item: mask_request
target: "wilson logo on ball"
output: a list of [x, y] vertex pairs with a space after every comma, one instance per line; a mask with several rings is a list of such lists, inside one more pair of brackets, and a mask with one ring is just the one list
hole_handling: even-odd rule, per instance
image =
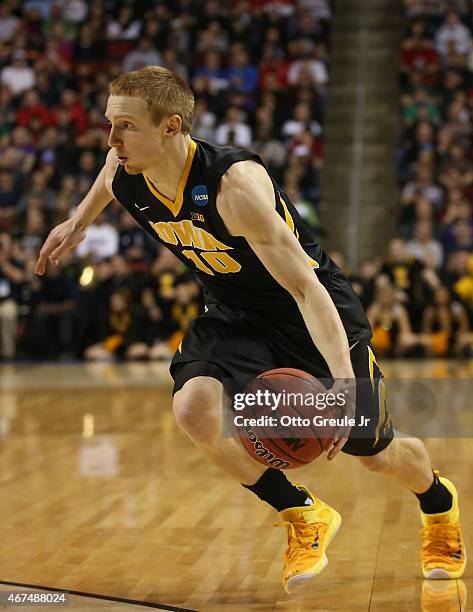
[[255, 433], [250, 427], [246, 427], [245, 430], [247, 434], [249, 439], [253, 445], [255, 454], [261, 459], [262, 459], [269, 465], [275, 468], [286, 469], [290, 467], [290, 463], [276, 456], [267, 449], [261, 442], [258, 438]]

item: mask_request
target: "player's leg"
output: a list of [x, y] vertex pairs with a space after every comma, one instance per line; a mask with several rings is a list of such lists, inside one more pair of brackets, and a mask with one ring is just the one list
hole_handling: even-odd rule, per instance
[[238, 440], [230, 436], [224, 436], [222, 430], [222, 418], [224, 406], [228, 401], [221, 380], [229, 376], [215, 364], [201, 361], [181, 364], [174, 370], [175, 386], [173, 408], [177, 423], [201, 451], [213, 462], [248, 489], [279, 511], [294, 506], [298, 506], [313, 502], [306, 491], [293, 485], [280, 470], [269, 469], [254, 460], [243, 448]]
[[[425, 492], [433, 482], [433, 474], [429, 455], [422, 441], [416, 438], [406, 437], [395, 437], [385, 449], [374, 455], [358, 457], [363, 466], [370, 470], [391, 476], [396, 479], [407, 488], [418, 495]], [[448, 498], [451, 503], [451, 498], [449, 494]]]
[[[291, 484], [282, 471], [266, 468], [252, 459], [244, 450], [237, 439], [222, 436], [222, 412], [225, 395], [223, 386], [219, 380], [210, 376], [200, 375], [188, 379], [174, 395], [173, 407], [177, 423], [207, 457], [246, 487], [281, 513], [282, 524], [288, 528], [288, 547], [286, 555], [283, 585], [287, 592], [291, 592], [318, 574], [328, 563], [325, 553], [326, 548], [340, 526], [341, 519], [337, 512], [319, 500], [303, 487]], [[194, 362], [187, 365], [175, 374], [177, 384], [184, 377], [200, 372], [218, 376], [217, 368], [212, 364]]]
[[[264, 467], [251, 458], [236, 440], [222, 438], [222, 420], [223, 388], [229, 387], [229, 381], [236, 380], [243, 384], [262, 372], [291, 363], [292, 356], [284, 353], [287, 342], [287, 333], [282, 333], [277, 352], [270, 348], [268, 338], [275, 339], [275, 329], [265, 330], [265, 321], [255, 315], [232, 309], [223, 304], [210, 303], [206, 312], [191, 325], [171, 364], [171, 373], [174, 379], [174, 406], [177, 422], [198, 447], [213, 461], [241, 483], [250, 491], [280, 512], [283, 523], [288, 529], [288, 541], [283, 578], [284, 587], [288, 593], [321, 571], [327, 563], [325, 551], [341, 520], [337, 513], [301, 486], [292, 484], [282, 471]], [[281, 363], [274, 363], [276, 354]], [[313, 344], [310, 338], [309, 355]]]
[[456, 578], [462, 577], [466, 564], [466, 554], [459, 517], [458, 495], [455, 487], [451, 481], [432, 472], [431, 462], [424, 444], [416, 438], [402, 438], [396, 437], [391, 444], [377, 455], [359, 458], [362, 464], [368, 469], [394, 478], [416, 495], [420, 503], [421, 522], [423, 526], [421, 555], [423, 575], [427, 578], [435, 579]]
[[222, 414], [225, 398], [223, 386], [217, 379], [206, 376], [197, 376], [187, 381], [180, 390], [175, 393], [173, 401], [173, 408], [176, 420], [178, 424], [200, 450], [210, 459], [242, 484], [252, 484], [262, 475], [266, 468], [252, 459], [249, 455], [233, 437], [224, 437], [222, 433]]
[[410, 437], [395, 437], [389, 415], [386, 409], [382, 376], [370, 347], [360, 347], [356, 354], [352, 355], [355, 375], [360, 377], [357, 386], [357, 407], [356, 422], [363, 415], [369, 422], [365, 429], [366, 435], [361, 428], [353, 428], [343, 452], [357, 456], [365, 468], [394, 478], [417, 496], [420, 503], [421, 519], [423, 527], [421, 556], [424, 576], [430, 578], [459, 578], [465, 569], [466, 558], [459, 518], [458, 497], [455, 487], [450, 481], [433, 473], [430, 458], [422, 440]]

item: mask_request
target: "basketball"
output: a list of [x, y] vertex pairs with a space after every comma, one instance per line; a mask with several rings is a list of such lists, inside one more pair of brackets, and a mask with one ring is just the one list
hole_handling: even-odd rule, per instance
[[[266, 466], [279, 469], [294, 469], [310, 463], [328, 449], [337, 428], [327, 420], [335, 418], [335, 412], [324, 400], [327, 394], [327, 388], [316, 378], [302, 370], [287, 368], [280, 368], [265, 372], [257, 377], [246, 387], [243, 401], [244, 407], [238, 406], [240, 414], [233, 420], [243, 447], [254, 459]], [[258, 393], [263, 401], [257, 403], [252, 399], [258, 397]]]

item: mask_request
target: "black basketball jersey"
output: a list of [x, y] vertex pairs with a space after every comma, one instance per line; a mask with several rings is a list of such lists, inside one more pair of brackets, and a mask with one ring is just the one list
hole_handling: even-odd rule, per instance
[[[264, 165], [257, 155], [247, 150], [233, 146], [218, 146], [196, 139], [192, 139], [175, 201], [171, 201], [159, 193], [159, 185], [154, 185], [145, 174], [129, 175], [122, 166], [118, 166], [112, 184], [114, 196], [150, 235], [168, 248], [185, 264], [194, 270], [209, 296], [235, 307], [271, 311], [284, 311], [289, 320], [303, 322], [296, 304], [291, 295], [274, 280], [244, 238], [230, 236], [217, 210], [216, 201], [222, 177], [232, 164], [245, 160], [253, 160]], [[331, 279], [338, 275], [345, 285], [343, 291], [333, 292], [332, 298], [339, 311], [349, 337], [358, 337], [369, 328], [361, 306], [349, 283], [341, 274], [338, 268], [315, 241], [289, 198], [270, 176], [274, 187], [274, 203], [277, 213], [282, 217], [301, 244], [315, 272], [331, 294]]]

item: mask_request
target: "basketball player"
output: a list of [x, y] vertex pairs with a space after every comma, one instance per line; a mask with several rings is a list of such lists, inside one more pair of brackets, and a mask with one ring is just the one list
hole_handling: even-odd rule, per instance
[[174, 380], [173, 407], [178, 424], [204, 453], [250, 491], [279, 511], [289, 534], [282, 585], [289, 594], [321, 572], [327, 563], [326, 551], [341, 522], [340, 514], [303, 487], [291, 484], [281, 470], [268, 469], [252, 459], [233, 438], [225, 438], [220, 434], [225, 380], [237, 377], [250, 379], [264, 371], [280, 367], [299, 368], [321, 379], [372, 381], [369, 385], [357, 384], [356, 406], [347, 401], [346, 414], [370, 419], [371, 426], [362, 431], [339, 429], [327, 456], [330, 461], [341, 451], [357, 457], [365, 468], [391, 476], [418, 496], [423, 527], [421, 557], [425, 578], [458, 578], [463, 574], [466, 558], [460, 527], [457, 491], [450, 481], [433, 473], [426, 449], [419, 439], [395, 437], [384, 403], [382, 376], [370, 347], [371, 330], [360, 303], [347, 280], [311, 236], [288, 197], [273, 180], [257, 155], [237, 147], [215, 146], [190, 137], [194, 98], [186, 82], [162, 67], [149, 67], [121, 75], [111, 83], [106, 115], [111, 125], [106, 163], [72, 218], [52, 230], [40, 252], [35, 271], [42, 276], [48, 260], [55, 266], [63, 253], [76, 247], [85, 236], [88, 227], [113, 198], [117, 199], [149, 234], [163, 244], [196, 273], [205, 290], [206, 311], [194, 321], [172, 361], [170, 370]]

